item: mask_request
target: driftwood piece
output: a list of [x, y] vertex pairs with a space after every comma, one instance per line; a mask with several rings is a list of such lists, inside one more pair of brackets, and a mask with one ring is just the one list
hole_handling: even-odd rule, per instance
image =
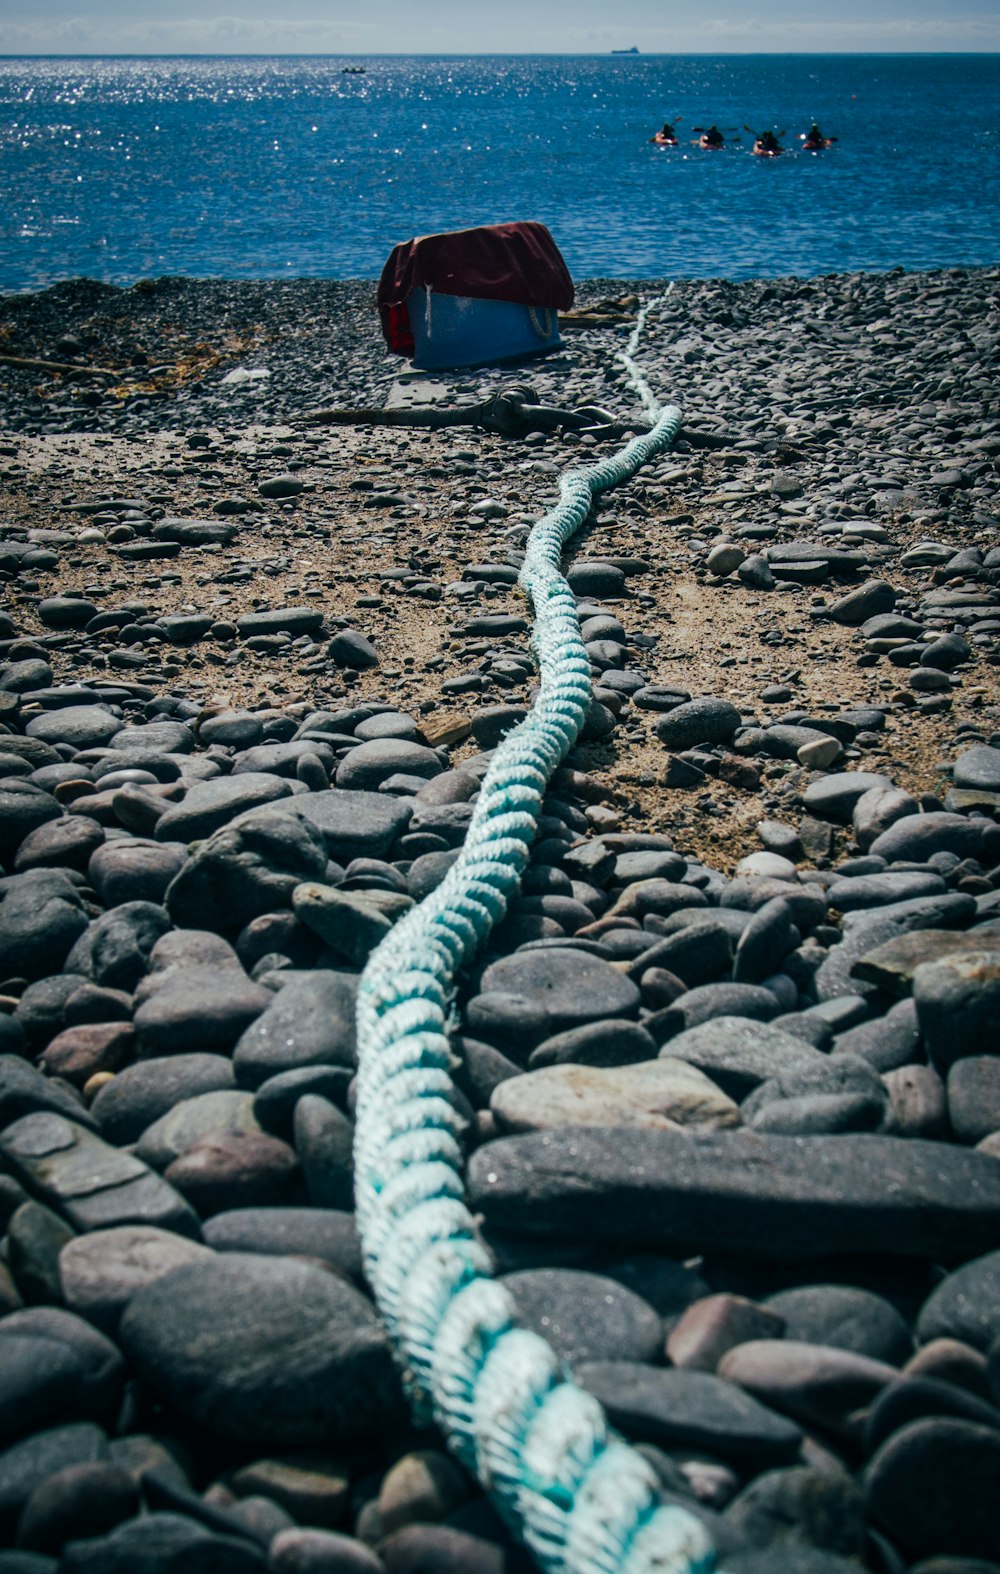
[[118, 379], [123, 373], [108, 368], [57, 362], [48, 360], [22, 357], [0, 354], [0, 364], [32, 370], [47, 371], [55, 373], [64, 373], [104, 376]]

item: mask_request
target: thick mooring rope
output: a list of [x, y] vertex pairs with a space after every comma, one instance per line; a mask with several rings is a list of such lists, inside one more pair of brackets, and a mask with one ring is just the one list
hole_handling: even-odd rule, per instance
[[560, 481], [560, 502], [533, 528], [519, 580], [537, 615], [533, 640], [540, 671], [540, 693], [530, 715], [502, 740], [484, 779], [463, 848], [441, 885], [396, 925], [372, 956], [360, 980], [358, 1012], [359, 1069], [355, 1145], [356, 1202], [366, 1271], [403, 1366], [415, 1411], [438, 1421], [458, 1457], [492, 1494], [508, 1522], [551, 1574], [708, 1574], [715, 1564], [702, 1523], [679, 1507], [659, 1503], [656, 1477], [648, 1462], [613, 1433], [597, 1400], [573, 1383], [546, 1341], [519, 1326], [514, 1301], [493, 1274], [464, 1198], [461, 1120], [452, 1102], [447, 1023], [457, 973], [473, 956], [520, 887], [548, 780], [575, 741], [590, 706], [590, 665], [582, 643], [573, 594], [558, 568], [563, 545], [585, 521], [594, 497], [628, 479], [675, 440], [682, 418], [676, 406], [660, 410], [632, 358], [648, 306], [622, 359], [655, 425], [616, 454], [589, 468], [571, 470]]

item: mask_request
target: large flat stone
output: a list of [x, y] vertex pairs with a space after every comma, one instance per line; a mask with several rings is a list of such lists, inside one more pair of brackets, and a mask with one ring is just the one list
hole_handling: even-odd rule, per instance
[[863, 1134], [810, 1137], [771, 1136], [745, 1131], [704, 1134], [628, 1129], [577, 1128], [501, 1139], [478, 1149], [469, 1165], [470, 1204], [494, 1228], [529, 1235], [648, 1247], [673, 1254], [720, 1251], [757, 1259], [809, 1259], [843, 1252], [903, 1255], [959, 1262], [991, 1249], [1000, 1234], [1000, 1168], [991, 1157], [940, 1143]]
[[129, 1224], [146, 1224], [197, 1238], [200, 1232], [197, 1216], [177, 1191], [133, 1155], [114, 1148], [76, 1122], [53, 1113], [37, 1113], [14, 1122], [0, 1136], [0, 1151], [10, 1171], [36, 1196], [63, 1215], [78, 1232]]

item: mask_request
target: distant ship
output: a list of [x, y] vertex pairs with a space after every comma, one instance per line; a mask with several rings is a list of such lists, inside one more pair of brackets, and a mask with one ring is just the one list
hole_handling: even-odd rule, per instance
[[640, 52], [637, 46], [631, 46], [633, 47], [622, 49], [614, 49], [610, 51], [614, 55], [638, 55]]

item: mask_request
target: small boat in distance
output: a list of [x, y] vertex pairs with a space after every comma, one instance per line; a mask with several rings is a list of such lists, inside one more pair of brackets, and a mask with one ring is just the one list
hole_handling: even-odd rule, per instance
[[637, 46], [632, 46], [628, 48], [614, 49], [610, 51], [612, 55], [638, 55], [640, 52]]
[[342, 68], [342, 74], [366, 74], [366, 68], [363, 64], [359, 66], [346, 66]]

